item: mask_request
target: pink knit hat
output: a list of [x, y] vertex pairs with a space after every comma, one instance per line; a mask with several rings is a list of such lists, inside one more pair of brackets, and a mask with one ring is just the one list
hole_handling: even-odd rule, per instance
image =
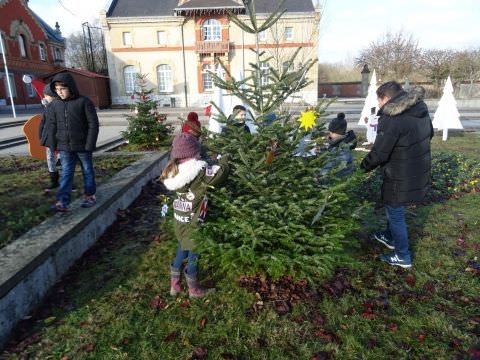
[[171, 157], [172, 159], [179, 160], [191, 158], [200, 159], [200, 144], [195, 136], [187, 133], [180, 133], [175, 136], [172, 144]]

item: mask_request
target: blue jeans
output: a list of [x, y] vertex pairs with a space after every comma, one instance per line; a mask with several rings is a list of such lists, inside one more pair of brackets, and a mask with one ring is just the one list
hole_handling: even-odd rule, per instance
[[180, 270], [184, 260], [188, 258], [187, 273], [189, 275], [196, 275], [198, 271], [198, 257], [200, 256], [192, 251], [183, 250], [179, 243], [178, 246], [175, 258], [172, 263], [171, 266], [176, 269]]
[[59, 190], [57, 194], [57, 200], [66, 205], [70, 204], [70, 197], [77, 160], [80, 161], [84, 183], [84, 195], [94, 195], [96, 191], [95, 175], [92, 158], [92, 152], [78, 152], [60, 151], [60, 154], [62, 170]]
[[390, 235], [395, 247], [395, 253], [401, 257], [410, 257], [409, 244], [408, 233], [406, 224], [405, 219], [405, 207], [403, 206], [393, 207], [386, 204], [386, 212], [388, 224], [387, 236]]

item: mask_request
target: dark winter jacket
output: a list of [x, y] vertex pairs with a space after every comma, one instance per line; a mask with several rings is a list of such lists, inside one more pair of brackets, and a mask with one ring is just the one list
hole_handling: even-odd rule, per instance
[[378, 112], [379, 118], [377, 137], [370, 152], [362, 161], [361, 167], [369, 172], [378, 166], [382, 167], [383, 180], [382, 191], [382, 199], [385, 204], [396, 206], [418, 202], [422, 200], [429, 188], [431, 181], [431, 165], [430, 144], [433, 133], [433, 129], [427, 106], [423, 100], [423, 89], [415, 88], [407, 92], [403, 91], [388, 101]]
[[54, 118], [52, 110], [53, 110], [52, 103], [47, 103], [44, 109], [42, 119], [39, 128], [39, 136], [41, 145], [42, 145], [51, 149], [54, 150], [56, 146], [55, 138], [51, 131], [53, 124]]
[[334, 169], [338, 167], [342, 166], [335, 174], [336, 177], [344, 177], [354, 172], [355, 168], [351, 151], [356, 147], [357, 141], [355, 133], [351, 130], [349, 130], [346, 135], [339, 138], [330, 140], [327, 147], [321, 150], [329, 151], [334, 155], [320, 170], [318, 174], [321, 177], [326, 175]]
[[204, 219], [206, 214], [207, 199], [206, 198], [207, 189], [222, 182], [226, 179], [229, 170], [228, 161], [228, 157], [223, 156], [217, 165], [208, 166], [205, 161], [193, 159], [178, 165], [179, 170], [178, 174], [173, 177], [165, 179], [163, 182], [166, 188], [176, 192], [176, 198], [173, 203], [173, 208], [175, 224], [174, 227], [176, 236], [180, 243], [183, 250], [191, 250], [195, 248], [195, 243], [192, 237], [193, 233]]
[[94, 105], [90, 99], [79, 94], [77, 87], [71, 75], [67, 73], [59, 73], [52, 78], [51, 86], [54, 91], [55, 82], [62, 82], [68, 84], [71, 95], [67, 100], [55, 99], [51, 104], [54, 120], [52, 130], [58, 150], [75, 152], [90, 151], [95, 150], [99, 129], [99, 124], [97, 114]]

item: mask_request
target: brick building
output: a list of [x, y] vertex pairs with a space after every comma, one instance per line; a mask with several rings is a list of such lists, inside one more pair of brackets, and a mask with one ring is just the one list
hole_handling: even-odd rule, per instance
[[[113, 0], [107, 10], [100, 15], [105, 38], [112, 99], [112, 104], [125, 104], [131, 102], [131, 95], [135, 88], [136, 74], [147, 74], [148, 87], [155, 88], [154, 95], [159, 104], [175, 104], [179, 106], [201, 106], [211, 100], [214, 86], [209, 71], [217, 70], [219, 58], [234, 77], [240, 78], [251, 62], [255, 62], [255, 55], [250, 49], [255, 48], [255, 36], [244, 31], [229, 19], [227, 9], [243, 18], [248, 16], [242, 2], [237, 0]], [[287, 11], [274, 26], [259, 35], [260, 48], [271, 58], [261, 63], [261, 67], [266, 73], [273, 68], [286, 67], [296, 69], [307, 59], [317, 58], [318, 29], [321, 9], [310, 0], [286, 0], [284, 4]], [[314, 65], [306, 76], [314, 82], [294, 97], [315, 104], [317, 97], [318, 68]], [[271, 0], [256, 0], [257, 17], [261, 23], [274, 10], [276, 2]], [[286, 61], [298, 47], [302, 48], [294, 65]], [[269, 81], [266, 75], [262, 81]]]
[[[28, 7], [28, 0], [0, 0], [0, 35], [3, 40], [10, 81], [12, 85], [13, 98], [16, 106], [37, 106], [40, 101], [31, 85], [23, 83], [22, 78], [25, 74], [31, 75], [34, 79], [51, 72], [63, 68], [64, 62], [65, 40], [61, 35], [60, 28], [57, 22], [54, 30]], [[8, 91], [3, 58], [0, 53], [0, 108], [11, 103]]]

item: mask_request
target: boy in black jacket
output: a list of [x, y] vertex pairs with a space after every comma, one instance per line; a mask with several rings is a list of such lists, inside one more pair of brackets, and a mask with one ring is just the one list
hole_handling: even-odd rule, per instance
[[96, 202], [95, 194], [96, 190], [95, 175], [93, 166], [92, 153], [95, 149], [99, 128], [97, 113], [91, 100], [79, 94], [77, 87], [71, 75], [67, 73], [59, 73], [52, 78], [51, 87], [57, 94], [59, 98], [52, 101], [52, 115], [54, 119], [51, 132], [56, 142], [56, 147], [60, 152], [62, 171], [55, 209], [61, 212], [68, 211], [75, 167], [77, 160], [80, 160], [84, 182], [84, 196], [81, 207], [92, 207]]

